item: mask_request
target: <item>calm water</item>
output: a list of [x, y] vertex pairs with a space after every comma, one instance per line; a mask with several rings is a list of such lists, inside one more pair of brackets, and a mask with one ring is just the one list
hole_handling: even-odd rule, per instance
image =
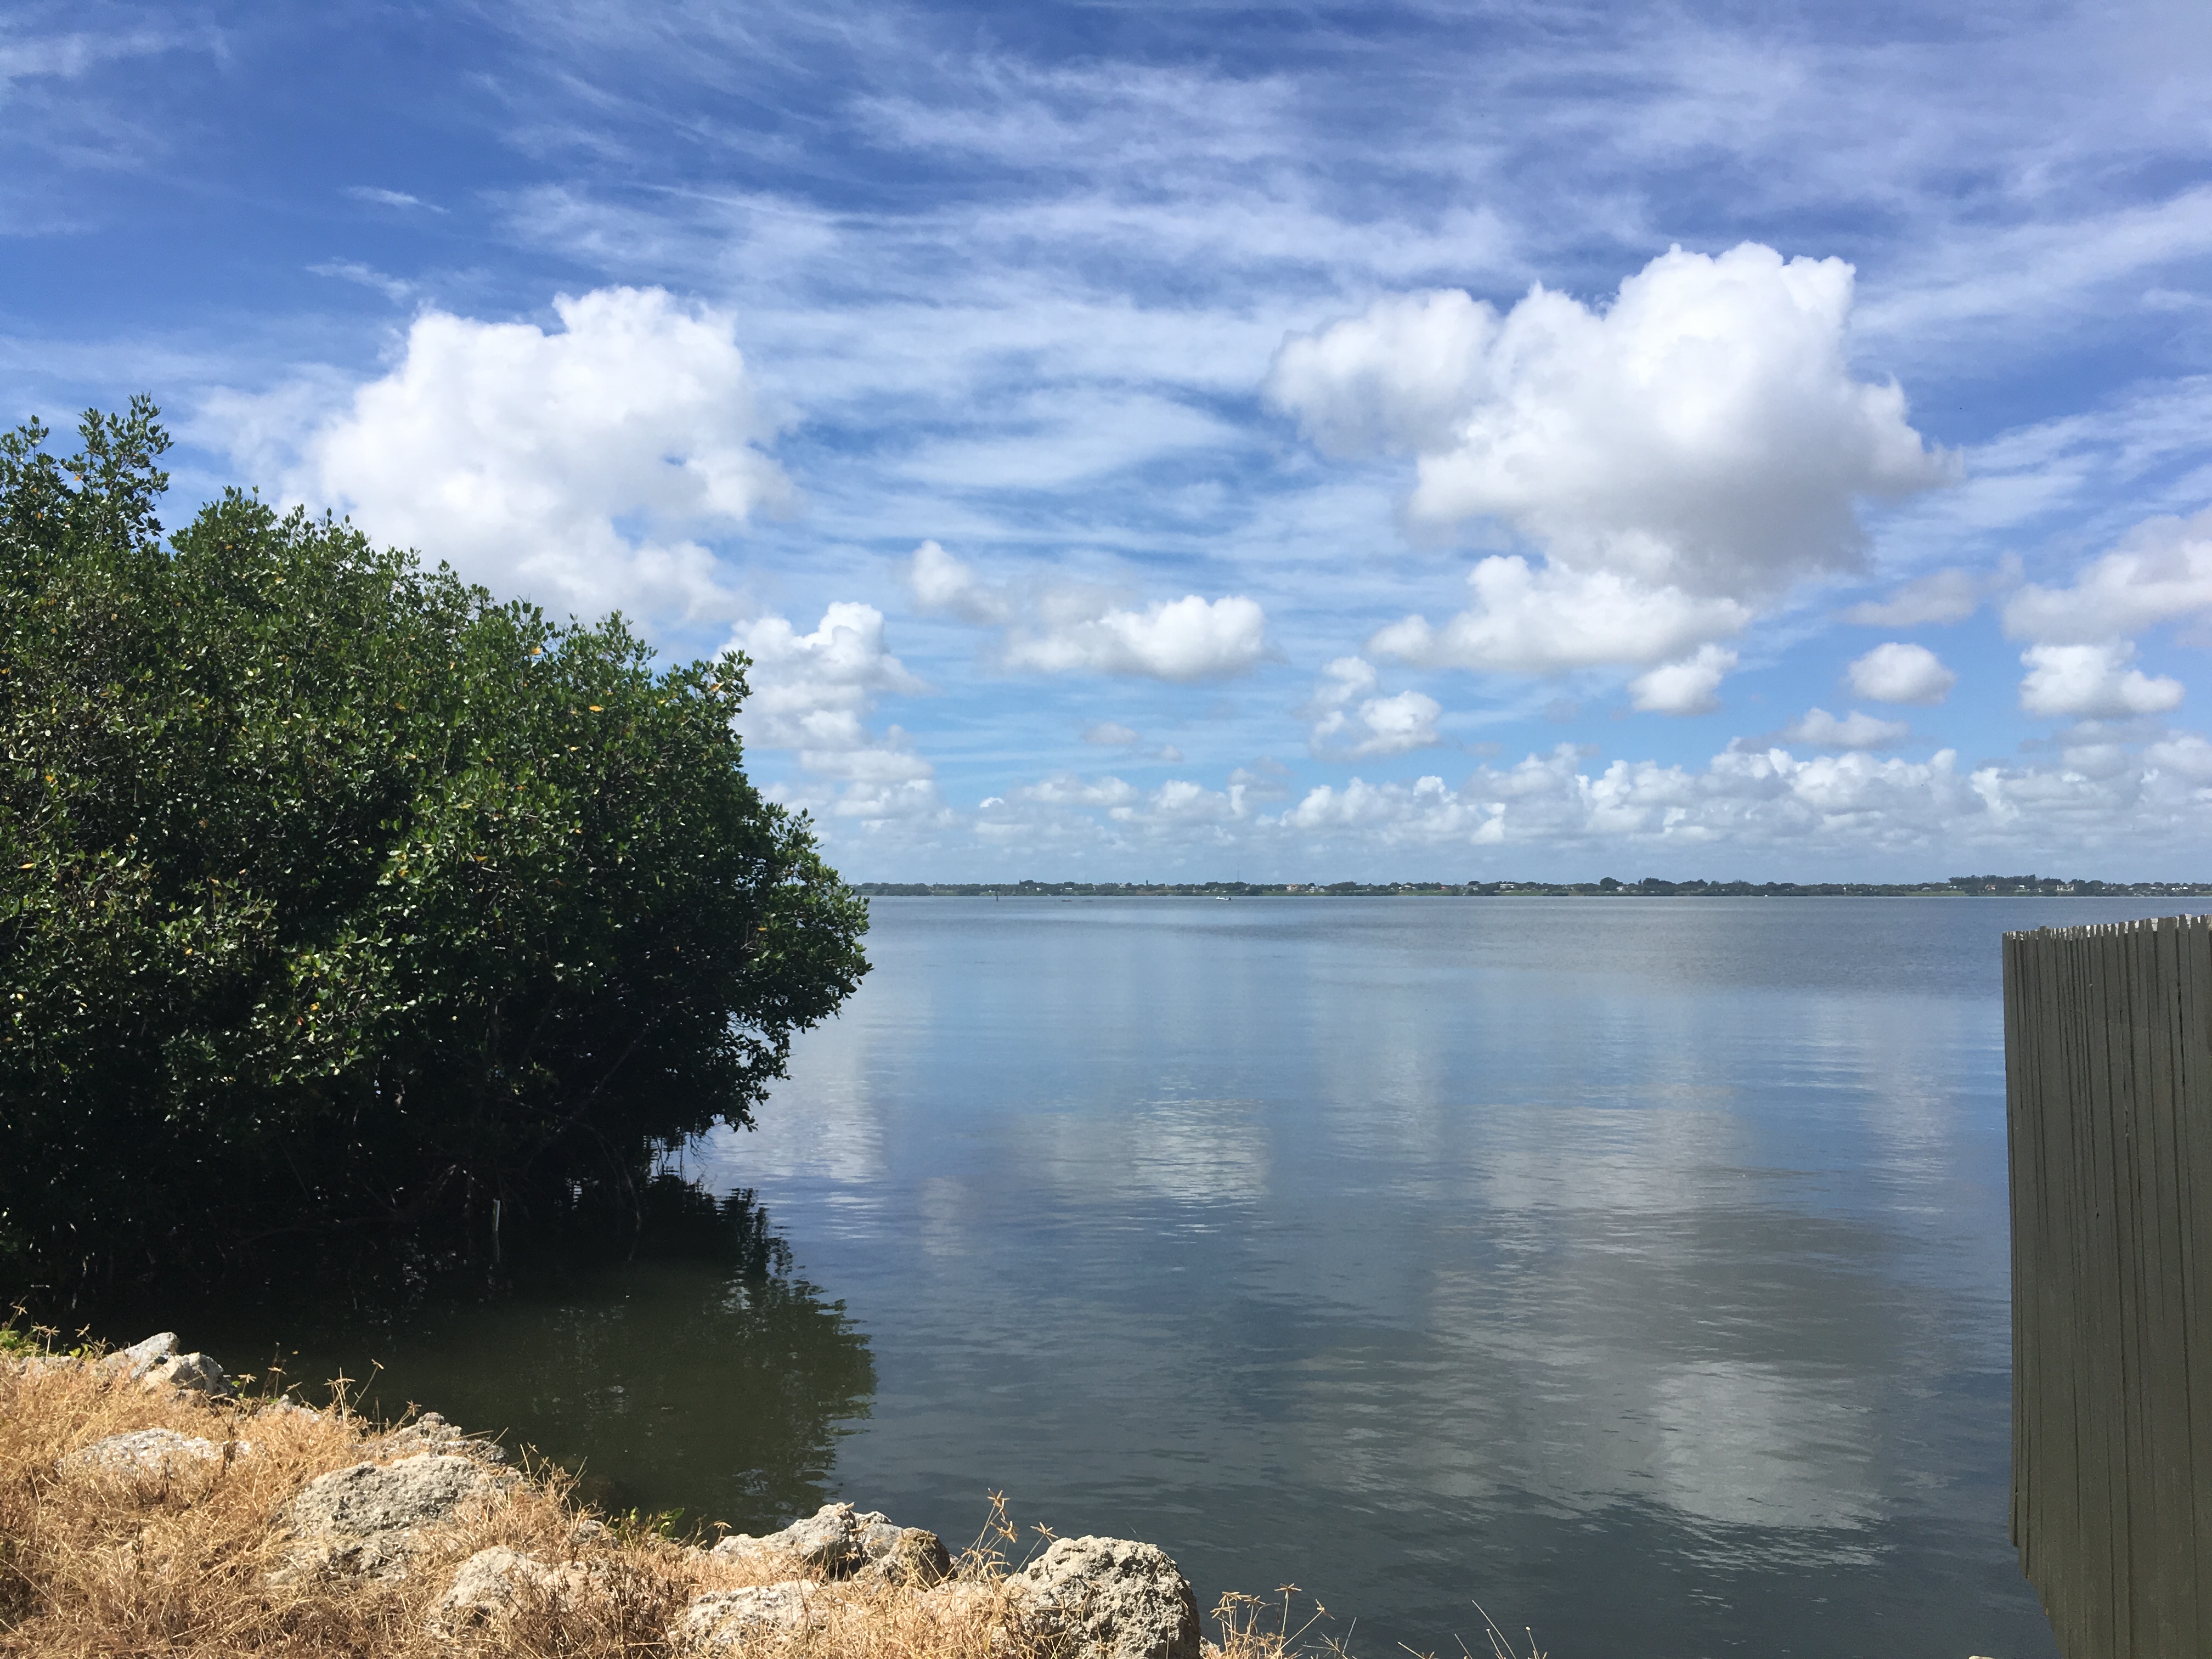
[[764, 1525], [838, 1494], [966, 1540], [1000, 1489], [1021, 1522], [1158, 1540], [1211, 1596], [1297, 1583], [1369, 1659], [1480, 1644], [1476, 1601], [1563, 1658], [1723, 1654], [2046, 1657], [2056, 1650], [2005, 1540], [2008, 1322], [1998, 937], [2002, 929], [2154, 913], [2148, 901], [968, 901], [877, 900], [869, 980], [838, 1023], [806, 1038], [759, 1129], [697, 1148], [687, 1171], [720, 1190], [751, 1189], [769, 1228], [744, 1261], [653, 1261], [404, 1316], [234, 1310], [185, 1335], [227, 1357], [291, 1346], [293, 1374], [367, 1376], [387, 1407], [413, 1398], [580, 1465], [602, 1499]]

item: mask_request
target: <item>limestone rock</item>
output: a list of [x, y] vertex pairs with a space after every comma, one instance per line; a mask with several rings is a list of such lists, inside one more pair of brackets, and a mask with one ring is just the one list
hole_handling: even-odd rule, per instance
[[507, 1450], [489, 1441], [466, 1434], [434, 1410], [423, 1413], [404, 1426], [381, 1437], [380, 1449], [385, 1456], [398, 1456], [421, 1452], [465, 1451], [482, 1461], [497, 1463], [507, 1462]]
[[423, 1453], [386, 1465], [366, 1462], [309, 1481], [278, 1514], [278, 1525], [296, 1540], [281, 1571], [287, 1576], [317, 1571], [392, 1577], [404, 1572], [408, 1558], [422, 1547], [422, 1531], [457, 1518], [468, 1506], [495, 1494], [514, 1477], [458, 1455]]
[[769, 1585], [706, 1593], [695, 1596], [669, 1632], [670, 1646], [681, 1654], [710, 1656], [734, 1653], [746, 1643], [764, 1638], [788, 1639], [817, 1620], [811, 1605], [820, 1588], [805, 1580], [789, 1580]]
[[924, 1590], [938, 1585], [951, 1574], [951, 1563], [947, 1549], [937, 1534], [924, 1528], [898, 1527], [879, 1520], [862, 1529], [860, 1539], [866, 1563], [854, 1576], [862, 1579], [883, 1579], [897, 1585]]
[[740, 1534], [724, 1538], [708, 1553], [718, 1559], [744, 1560], [766, 1556], [782, 1556], [832, 1578], [848, 1576], [867, 1559], [860, 1538], [868, 1527], [884, 1523], [880, 1514], [857, 1515], [852, 1504], [824, 1504], [815, 1516], [797, 1521], [776, 1532], [757, 1537]]
[[1008, 1589], [1024, 1623], [1042, 1636], [1071, 1638], [1075, 1659], [1199, 1659], [1200, 1635], [1194, 1592], [1171, 1559], [1154, 1545], [1131, 1540], [1087, 1536], [1054, 1540], [1044, 1554], [1009, 1580]]
[[[160, 1427], [109, 1436], [67, 1455], [59, 1461], [63, 1470], [80, 1469], [124, 1476], [156, 1476], [175, 1473], [192, 1465], [222, 1459], [222, 1444]], [[246, 1443], [235, 1443], [234, 1449], [252, 1449]]]
[[37, 1353], [7, 1357], [3, 1362], [27, 1379], [75, 1370], [87, 1362], [76, 1354], [64, 1353]]
[[842, 1577], [865, 1559], [860, 1540], [865, 1526], [881, 1520], [880, 1516], [860, 1517], [850, 1504], [824, 1504], [813, 1516], [801, 1519], [761, 1540], [762, 1545], [794, 1558], [805, 1565], [831, 1577]]
[[138, 1380], [146, 1375], [153, 1367], [175, 1352], [176, 1334], [173, 1332], [159, 1333], [128, 1347], [112, 1352], [104, 1356], [100, 1362], [102, 1370], [120, 1374], [129, 1380]]
[[710, 1558], [728, 1562], [763, 1562], [774, 1554], [760, 1539], [749, 1534], [733, 1534], [723, 1538], [705, 1552]]
[[763, 1537], [736, 1534], [722, 1540], [708, 1552], [714, 1559], [777, 1566], [796, 1564], [832, 1580], [858, 1576], [923, 1589], [942, 1582], [952, 1570], [949, 1553], [937, 1535], [924, 1529], [897, 1527], [879, 1512], [857, 1512], [850, 1503], [824, 1505], [814, 1515]]
[[234, 1399], [236, 1392], [222, 1367], [209, 1356], [197, 1352], [181, 1354], [171, 1352], [149, 1367], [141, 1376], [142, 1386], [151, 1391], [167, 1389], [198, 1393], [213, 1399]]
[[915, 1596], [915, 1604], [941, 1626], [988, 1622], [995, 1626], [1004, 1610], [1000, 1591], [991, 1583], [972, 1580], [950, 1579]]
[[430, 1625], [438, 1633], [451, 1635], [482, 1628], [508, 1614], [528, 1595], [560, 1595], [569, 1575], [510, 1548], [495, 1546], [473, 1554], [457, 1570], [454, 1579], [431, 1616]]

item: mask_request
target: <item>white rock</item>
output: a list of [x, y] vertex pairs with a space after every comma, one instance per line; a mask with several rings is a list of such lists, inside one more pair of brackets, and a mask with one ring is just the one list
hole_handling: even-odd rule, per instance
[[854, 1574], [857, 1580], [883, 1580], [906, 1587], [926, 1589], [941, 1583], [951, 1574], [951, 1555], [938, 1535], [924, 1528], [898, 1527], [879, 1521], [864, 1528], [860, 1538], [866, 1563]]
[[710, 1656], [734, 1652], [746, 1643], [765, 1638], [787, 1640], [817, 1620], [811, 1604], [821, 1587], [805, 1580], [790, 1580], [770, 1585], [705, 1593], [695, 1597], [669, 1631], [669, 1644], [680, 1653]]
[[995, 1625], [1003, 1608], [1000, 1592], [992, 1584], [969, 1580], [949, 1580], [927, 1590], [917, 1592], [913, 1602], [939, 1625], [973, 1625], [988, 1620]]
[[797, 1521], [759, 1540], [763, 1547], [792, 1556], [806, 1565], [835, 1577], [847, 1572], [865, 1559], [860, 1535], [866, 1526], [882, 1521], [880, 1515], [858, 1516], [851, 1504], [824, 1504], [815, 1516]]
[[34, 1353], [7, 1358], [4, 1363], [10, 1365], [22, 1376], [33, 1378], [75, 1370], [85, 1363], [79, 1356], [68, 1353]]
[[131, 1381], [142, 1377], [156, 1364], [174, 1352], [177, 1338], [173, 1332], [159, 1333], [128, 1347], [106, 1354], [100, 1362], [102, 1370], [121, 1373]]
[[[108, 1437], [68, 1454], [58, 1462], [60, 1468], [91, 1470], [110, 1474], [155, 1476], [175, 1473], [191, 1465], [222, 1460], [222, 1444], [163, 1428], [151, 1428]], [[234, 1451], [251, 1451], [250, 1443], [234, 1443]]]
[[386, 1577], [403, 1573], [407, 1559], [425, 1544], [424, 1531], [455, 1519], [473, 1504], [493, 1496], [514, 1480], [514, 1475], [459, 1455], [425, 1453], [386, 1465], [366, 1462], [310, 1480], [278, 1513], [277, 1524], [295, 1540], [280, 1572], [286, 1577], [320, 1571]]
[[198, 1352], [181, 1354], [172, 1353], [156, 1362], [143, 1373], [142, 1386], [150, 1390], [167, 1389], [198, 1393], [215, 1399], [235, 1398], [235, 1390], [221, 1366], [210, 1357]]
[[497, 1463], [507, 1460], [505, 1449], [490, 1442], [467, 1434], [434, 1411], [422, 1413], [404, 1426], [384, 1436], [379, 1443], [381, 1454], [390, 1457], [428, 1451], [465, 1451], [482, 1461]]
[[1194, 1592], [1171, 1559], [1154, 1545], [1131, 1540], [1087, 1536], [1055, 1540], [1042, 1555], [1010, 1579], [1007, 1589], [1024, 1623], [1040, 1636], [1070, 1638], [1075, 1659], [1199, 1659], [1200, 1635]]
[[708, 1553], [725, 1560], [752, 1560], [781, 1556], [831, 1578], [848, 1576], [868, 1559], [861, 1539], [869, 1528], [885, 1523], [880, 1513], [857, 1514], [851, 1504], [824, 1504], [813, 1516], [799, 1520], [776, 1532], [758, 1537], [740, 1534], [721, 1539]]
[[761, 1560], [775, 1553], [758, 1538], [749, 1534], [734, 1534], [724, 1537], [705, 1552], [711, 1558], [729, 1562], [749, 1562]]
[[557, 1592], [562, 1578], [556, 1570], [530, 1557], [502, 1546], [477, 1552], [459, 1566], [452, 1584], [431, 1616], [431, 1626], [441, 1633], [453, 1634], [483, 1627], [510, 1613], [530, 1593]]

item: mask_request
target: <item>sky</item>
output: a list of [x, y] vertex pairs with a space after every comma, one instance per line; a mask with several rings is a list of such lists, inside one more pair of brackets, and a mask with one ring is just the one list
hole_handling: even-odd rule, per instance
[[1936, 879], [1967, 872], [2204, 880], [2212, 863], [2212, 9], [2198, 4], [1178, 4], [505, 3], [145, 6], [15, 0], [0, 23], [0, 416], [55, 425], [149, 392], [174, 434], [170, 526], [232, 483], [310, 506], [560, 616], [623, 611], [665, 654], [748, 653], [747, 768], [855, 880]]

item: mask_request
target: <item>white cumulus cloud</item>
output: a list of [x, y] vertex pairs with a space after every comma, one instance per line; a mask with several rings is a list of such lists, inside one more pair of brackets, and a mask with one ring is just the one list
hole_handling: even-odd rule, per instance
[[1417, 615], [1378, 629], [1368, 644], [1376, 652], [1426, 666], [1539, 674], [1613, 664], [1643, 665], [1694, 653], [1702, 644], [1740, 632], [1753, 617], [1751, 607], [1727, 596], [1697, 596], [1674, 587], [1651, 588], [1615, 570], [1577, 570], [1554, 563], [1537, 568], [1518, 555], [1486, 556], [1468, 574], [1475, 604], [1436, 628]]
[[590, 617], [620, 608], [647, 618], [681, 622], [727, 619], [743, 611], [714, 556], [692, 536], [738, 526], [758, 509], [781, 509], [793, 500], [786, 476], [758, 447], [774, 430], [757, 403], [728, 313], [680, 303], [659, 289], [608, 288], [554, 302], [561, 327], [550, 333], [529, 323], [488, 323], [433, 310], [416, 317], [397, 366], [299, 436], [282, 487], [289, 495], [348, 513], [375, 540], [411, 546], [495, 590]]
[[948, 614], [979, 625], [1002, 625], [1013, 620], [1016, 607], [1010, 595], [980, 580], [972, 568], [951, 555], [934, 539], [922, 542], [912, 556], [907, 573], [908, 582], [918, 605], [925, 611]]
[[1599, 772], [1585, 771], [1577, 750], [1565, 744], [1508, 768], [1481, 768], [1455, 788], [1432, 776], [1409, 785], [1365, 783], [1314, 788], [1279, 821], [1322, 845], [1612, 846], [1674, 850], [1678, 857], [1731, 847], [1926, 848], [1992, 823], [1988, 793], [2008, 802], [2007, 779], [1960, 776], [1950, 750], [1921, 763], [1855, 753], [1800, 758], [1783, 749], [1729, 750], [1700, 770], [1646, 761], [1616, 760]]
[[2212, 785], [2212, 743], [2196, 732], [2174, 733], [2146, 747], [2144, 758], [2151, 767], [2170, 773], [2192, 785]]
[[2035, 646], [2022, 653], [2021, 662], [2030, 670], [2020, 684], [2020, 704], [2025, 711], [2038, 715], [2079, 718], [2106, 718], [2165, 713], [2180, 705], [2185, 693], [2181, 682], [2167, 677], [2153, 678], [2125, 665], [2135, 653], [2131, 643]]
[[1723, 677], [1737, 665], [1735, 652], [1717, 645], [1706, 644], [1684, 661], [1657, 666], [1630, 682], [1632, 705], [1638, 710], [1686, 716], [1711, 712], [1718, 707], [1717, 690]]
[[1781, 733], [1784, 740], [1820, 749], [1876, 750], [1894, 745], [1910, 735], [1909, 723], [1900, 720], [1883, 720], [1855, 709], [1841, 719], [1816, 706]]
[[1466, 667], [1540, 673], [1599, 663], [1691, 665], [1688, 651], [1732, 635], [1802, 580], [1856, 569], [1861, 561], [1860, 498], [1893, 499], [1948, 481], [1954, 468], [1911, 429], [1899, 387], [1856, 380], [1845, 353], [1854, 271], [1841, 260], [1784, 259], [1770, 248], [1747, 243], [1715, 258], [1674, 249], [1624, 282], [1613, 304], [1595, 308], [1538, 286], [1504, 316], [1462, 294], [1385, 300], [1362, 316], [1285, 343], [1267, 390], [1323, 448], [1412, 450], [1418, 477], [1406, 509], [1414, 525], [1441, 528], [1480, 517], [1503, 522], [1541, 550], [1545, 569], [1498, 558], [1477, 568], [1475, 607], [1437, 629], [1414, 617], [1377, 636], [1375, 649]]
[[872, 743], [864, 721], [878, 696], [886, 692], [913, 694], [928, 690], [887, 648], [884, 617], [871, 605], [841, 601], [830, 605], [814, 631], [803, 635], [783, 616], [767, 616], [738, 627], [729, 643], [751, 659], [750, 694], [739, 719], [739, 730], [750, 742], [820, 757], [863, 750]]
[[1110, 775], [1094, 781], [1086, 781], [1073, 774], [1060, 773], [1035, 784], [1015, 789], [1014, 799], [1054, 805], [1114, 808], [1128, 805], [1140, 799], [1140, 792], [1123, 780]]
[[1133, 610], [1113, 591], [1084, 584], [1059, 583], [1026, 590], [988, 583], [933, 540], [919, 546], [908, 567], [908, 583], [921, 608], [1002, 629], [996, 658], [1005, 669], [1051, 673], [1095, 672], [1188, 683], [1225, 678], [1248, 672], [1266, 652], [1266, 617], [1259, 604], [1237, 594], [1210, 601], [1195, 594]]
[[1933, 651], [1917, 644], [1893, 641], [1879, 645], [1850, 663], [1845, 671], [1848, 682], [1855, 695], [1880, 702], [1925, 705], [1942, 702], [1956, 683], [1957, 674], [1944, 665]]
[[[1253, 805], [1278, 793], [1269, 773], [1234, 772], [1223, 790], [1183, 778], [1146, 792], [1120, 779], [1059, 776], [982, 802], [973, 827], [981, 842], [1000, 848], [1108, 851], [1156, 846], [1215, 852], [1231, 846], [1298, 861], [1391, 849], [1467, 849], [1474, 860], [1462, 873], [1521, 874], [1486, 852], [1652, 856], [1681, 875], [1734, 875], [1739, 855], [1781, 853], [1820, 863], [1875, 854], [1924, 874], [1965, 847], [2033, 864], [2106, 856], [2124, 845], [2165, 857], [2212, 846], [2212, 743], [2195, 732], [2171, 732], [2143, 744], [2122, 727], [2082, 726], [2051, 763], [1962, 769], [1948, 748], [1919, 762], [1853, 749], [1822, 754], [1748, 740], [1732, 744], [1702, 767], [1626, 758], [1591, 765], [1591, 750], [1566, 744], [1509, 765], [1483, 764], [1455, 785], [1436, 775], [1406, 783], [1364, 781], [1309, 787], [1279, 811], [1255, 813]], [[1835, 721], [1845, 735], [1864, 734], [1850, 718]]]
[[1113, 775], [1094, 779], [1062, 772], [982, 801], [978, 809], [975, 829], [988, 845], [1049, 849], [1103, 845], [1198, 844], [1216, 847], [1229, 845], [1232, 831], [1250, 822], [1247, 797], [1253, 782], [1241, 774], [1218, 791], [1188, 779], [1172, 779], [1146, 792]]
[[1424, 454], [1445, 453], [1456, 444], [1477, 386], [1484, 385], [1500, 325], [1495, 310], [1459, 289], [1384, 297], [1361, 315], [1285, 342], [1273, 368], [1267, 392], [1273, 403], [1297, 415], [1309, 438], [1327, 453], [1346, 457], [1394, 450]]
[[1440, 704], [1423, 693], [1409, 690], [1388, 696], [1379, 695], [1378, 676], [1372, 665], [1355, 655], [1328, 662], [1304, 709], [1310, 718], [1310, 747], [1319, 758], [1348, 758], [1406, 752], [1440, 743], [1434, 724], [1443, 711]]
[[2069, 586], [2052, 588], [2032, 585], [2021, 589], [2003, 609], [2004, 629], [2011, 636], [2052, 644], [2106, 643], [2170, 620], [2212, 615], [2212, 508], [2186, 519], [2163, 516], [2138, 526], [2118, 547], [2088, 564]]
[[785, 791], [789, 802], [877, 826], [893, 822], [943, 822], [948, 819], [930, 761], [915, 751], [906, 733], [896, 724], [879, 732], [866, 722], [881, 695], [921, 693], [928, 690], [887, 647], [884, 618], [874, 607], [856, 602], [830, 604], [814, 631], [804, 634], [781, 615], [759, 617], [738, 628], [729, 643], [751, 659], [750, 692], [737, 724], [749, 744], [793, 751], [805, 773], [843, 787], [830, 793]]

